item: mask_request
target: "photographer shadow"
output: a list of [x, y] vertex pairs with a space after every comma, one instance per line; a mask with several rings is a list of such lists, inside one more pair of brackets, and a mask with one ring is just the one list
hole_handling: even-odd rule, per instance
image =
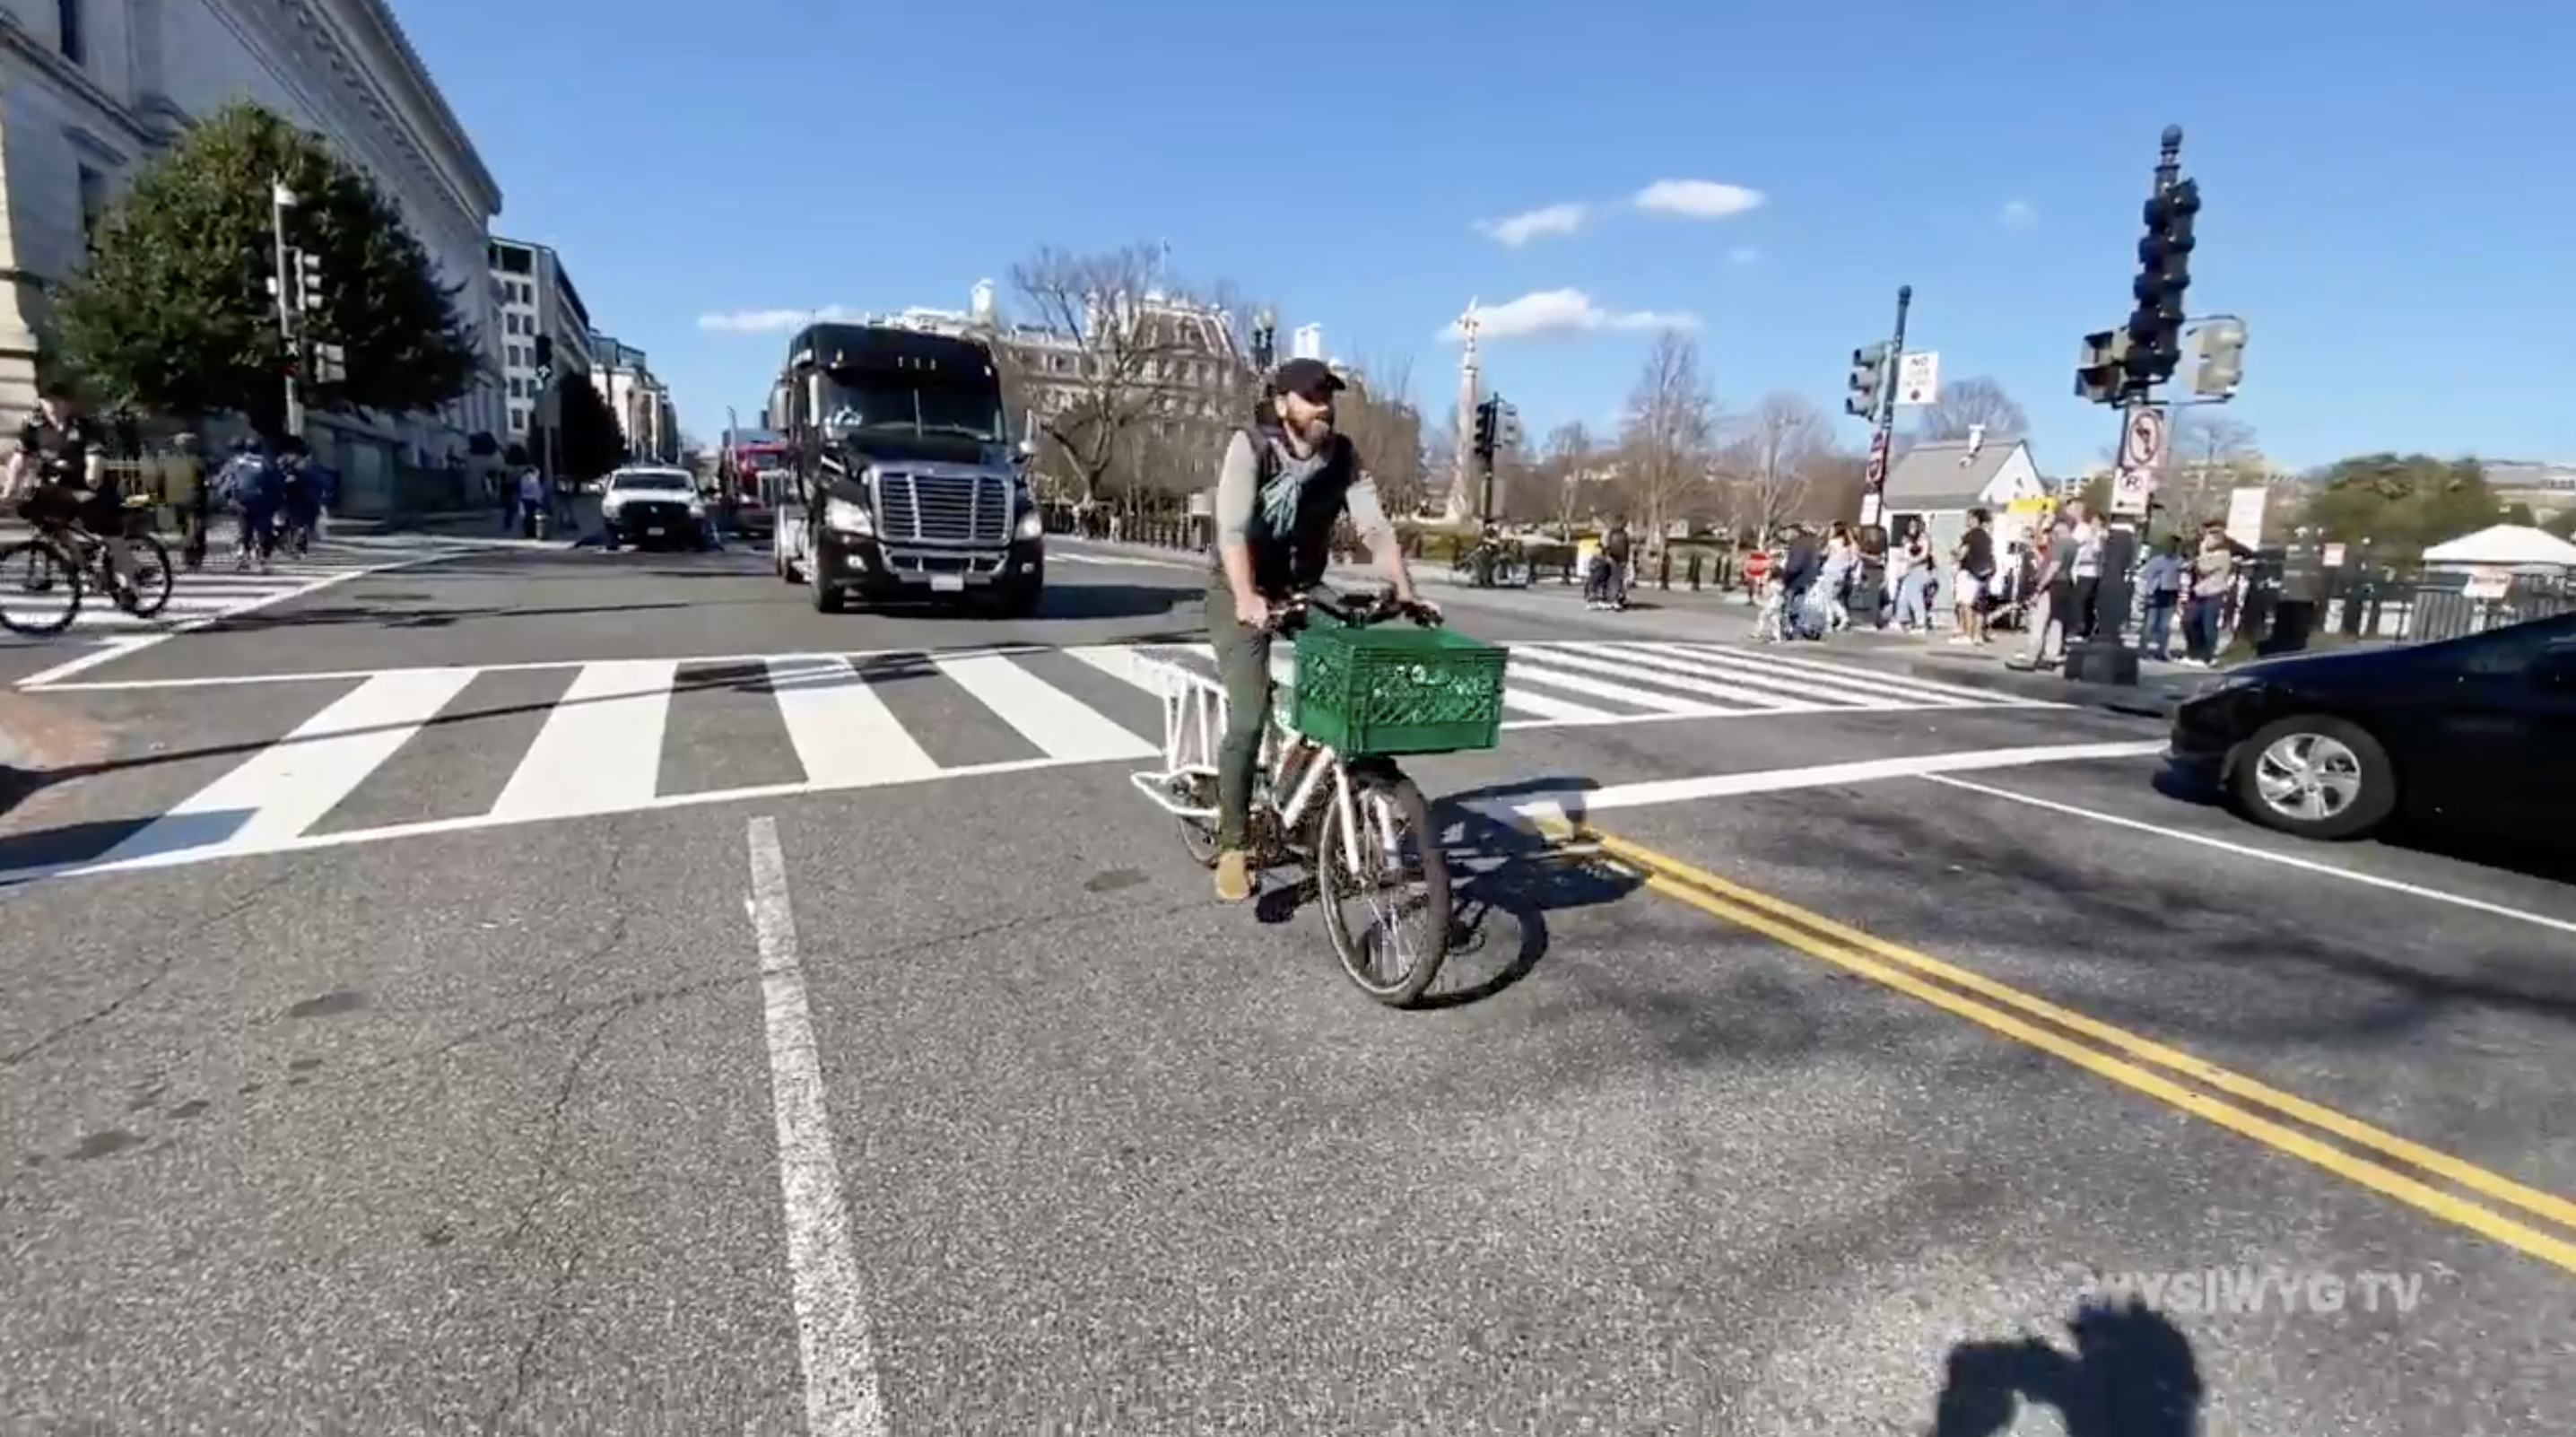
[[1970, 1342], [1952, 1348], [1929, 1437], [1999, 1437], [2012, 1429], [2025, 1402], [2056, 1410], [2068, 1437], [2197, 1437], [2204, 1389], [2189, 1340], [2171, 1321], [2139, 1302], [2086, 1302], [2069, 1321], [2072, 1352], [2036, 1336], [2008, 1342]]

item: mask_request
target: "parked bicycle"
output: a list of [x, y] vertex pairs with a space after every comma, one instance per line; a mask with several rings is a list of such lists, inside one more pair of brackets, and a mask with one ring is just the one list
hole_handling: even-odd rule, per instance
[[[1373, 999], [1396, 1008], [1417, 1004], [1436, 978], [1450, 948], [1452, 920], [1451, 877], [1423, 793], [1395, 762], [1397, 756], [1491, 749], [1498, 739], [1506, 652], [1439, 627], [1434, 613], [1401, 603], [1390, 592], [1352, 599], [1309, 590], [1279, 608], [1278, 629], [1293, 642], [1272, 652], [1277, 695], [1264, 737], [1249, 834], [1256, 868], [1293, 867], [1312, 876], [1323, 905], [1326, 933], [1346, 977]], [[1217, 862], [1216, 749], [1226, 724], [1226, 697], [1216, 680], [1175, 663], [1139, 660], [1160, 672], [1164, 689], [1165, 769], [1131, 776], [1139, 790], [1175, 817], [1186, 852], [1204, 868]], [[1367, 907], [1370, 922], [1356, 930], [1342, 905], [1355, 898]], [[1377, 628], [1399, 617], [1415, 621], [1412, 629]], [[1405, 919], [1419, 920], [1407, 943]]]
[[[119, 609], [140, 619], [154, 619], [166, 607], [172, 591], [173, 573], [167, 548], [151, 528], [152, 496], [136, 494], [124, 501], [124, 536], [131, 559], [131, 586], [118, 584], [105, 539], [88, 529], [77, 517], [35, 512], [22, 503], [19, 512], [35, 529], [33, 536], [0, 545], [0, 627], [21, 635], [40, 637], [61, 633], [76, 621], [89, 592], [109, 593]], [[32, 619], [18, 610], [15, 601], [21, 595], [60, 603], [59, 609], [44, 608]]]
[[1518, 544], [1504, 541], [1484, 541], [1459, 552], [1453, 562], [1453, 574], [1476, 585], [1490, 587], [1525, 587], [1531, 582], [1531, 574], [1526, 555]]

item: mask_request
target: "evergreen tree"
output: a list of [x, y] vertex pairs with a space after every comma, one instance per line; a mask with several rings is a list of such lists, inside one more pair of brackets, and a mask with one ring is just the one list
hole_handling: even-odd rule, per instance
[[297, 201], [285, 214], [286, 243], [315, 255], [323, 272], [322, 304], [306, 314], [307, 339], [342, 348], [346, 374], [329, 384], [306, 383], [304, 398], [310, 408], [406, 412], [432, 408], [465, 394], [479, 377], [480, 346], [422, 247], [386, 196], [314, 135], [257, 106], [242, 102], [212, 115], [140, 171], [121, 200], [101, 218], [86, 264], [57, 291], [53, 318], [63, 355], [91, 387], [111, 397], [191, 419], [220, 411], [240, 414], [271, 439], [282, 437], [287, 353], [278, 333], [271, 192], [280, 183]]

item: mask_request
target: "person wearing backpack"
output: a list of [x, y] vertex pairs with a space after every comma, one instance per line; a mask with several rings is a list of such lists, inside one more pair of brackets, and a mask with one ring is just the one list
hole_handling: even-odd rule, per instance
[[1335, 525], [1345, 517], [1383, 570], [1398, 600], [1436, 618], [1437, 610], [1417, 595], [1397, 535], [1349, 438], [1334, 429], [1334, 398], [1346, 385], [1322, 360], [1292, 357], [1273, 370], [1251, 423], [1229, 436], [1220, 463], [1213, 507], [1216, 537], [1206, 602], [1207, 622], [1229, 713], [1217, 754], [1219, 812], [1214, 890], [1221, 901], [1238, 904], [1253, 896], [1247, 831], [1260, 745], [1273, 703], [1271, 653], [1277, 608], [1301, 591], [1323, 586]]

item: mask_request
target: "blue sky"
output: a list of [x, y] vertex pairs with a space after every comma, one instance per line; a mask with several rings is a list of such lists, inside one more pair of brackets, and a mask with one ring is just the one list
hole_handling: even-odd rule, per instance
[[[2104, 7], [2040, 2], [1691, 6], [1668, 0], [1241, 7], [1119, 0], [1078, 7], [984, 0], [928, 5], [682, 0], [395, 0], [402, 19], [505, 188], [502, 232], [559, 247], [601, 326], [648, 350], [694, 433], [756, 408], [785, 335], [706, 330], [702, 318], [743, 312], [963, 304], [969, 287], [1046, 243], [1082, 250], [1168, 240], [1174, 273], [1274, 300], [1287, 327], [1319, 321], [1336, 355], [1412, 361], [1419, 397], [1452, 393], [1455, 357], [1434, 336], [1466, 303], [1577, 291], [1552, 307], [1592, 325], [1488, 344], [1488, 376], [1535, 428], [1614, 415], [1651, 341], [1636, 315], [1689, 315], [1722, 399], [1800, 390], [1837, 414], [1848, 351], [1885, 333], [1896, 285], [1915, 286], [1914, 347], [1940, 351], [1945, 375], [1994, 374], [2032, 413], [2043, 468], [2079, 467], [2108, 443], [2112, 422], [2069, 392], [2078, 338], [2125, 315], [2142, 199], [2163, 124], [2186, 126], [2185, 167], [2205, 191], [2192, 307], [2248, 319], [2247, 388], [2235, 407], [2277, 459], [2299, 466], [2382, 447], [2576, 461], [2568, 336], [2576, 334], [2563, 65], [2576, 50], [2576, 7], [2521, 0], [2331, 5], [2315, 0]], [[1760, 204], [1706, 218], [1638, 208], [1633, 198], [1662, 180], [1751, 190]], [[1582, 225], [1505, 245], [1476, 226], [1561, 205], [1585, 205]]]

